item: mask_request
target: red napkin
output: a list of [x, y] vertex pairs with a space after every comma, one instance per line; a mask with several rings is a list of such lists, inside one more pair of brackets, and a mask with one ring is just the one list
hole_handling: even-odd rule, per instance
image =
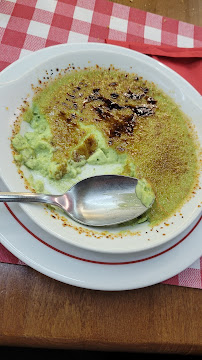
[[148, 55], [166, 65], [175, 71], [188, 81], [202, 96], [202, 48], [179, 48], [172, 46], [158, 45], [154, 45], [144, 44], [132, 42], [126, 42], [111, 40], [106, 39], [105, 42], [114, 45], [122, 46]]

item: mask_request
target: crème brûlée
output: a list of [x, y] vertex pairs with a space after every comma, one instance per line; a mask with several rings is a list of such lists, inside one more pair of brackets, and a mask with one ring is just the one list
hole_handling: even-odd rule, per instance
[[[34, 174], [39, 174], [62, 192], [66, 191], [72, 184], [80, 180], [83, 169], [87, 168], [87, 175], [92, 176], [95, 172], [119, 174], [137, 177], [140, 181], [142, 192], [142, 201], [147, 204], [155, 197], [153, 205], [138, 221], [149, 220], [151, 225], [159, 224], [179, 210], [190, 197], [196, 186], [199, 172], [198, 145], [194, 130], [189, 120], [174, 101], [154, 84], [145, 80], [133, 73], [127, 73], [112, 67], [108, 69], [96, 66], [83, 69], [69, 71], [37, 89], [31, 104], [25, 108], [15, 125], [12, 140], [12, 146], [14, 150], [14, 158], [18, 166], [25, 166]], [[36, 180], [33, 174], [28, 180], [36, 191], [44, 192], [44, 184], [42, 180]], [[25, 132], [21, 131], [22, 122], [27, 122], [27, 128]]]

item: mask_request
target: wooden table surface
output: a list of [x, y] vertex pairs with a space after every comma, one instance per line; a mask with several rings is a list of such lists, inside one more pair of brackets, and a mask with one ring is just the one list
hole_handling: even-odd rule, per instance
[[[202, 290], [186, 288], [160, 284], [142, 289], [119, 292], [105, 292], [81, 289], [58, 282], [43, 275], [28, 267], [1, 263], [0, 268], [0, 345], [9, 346], [21, 346], [68, 349], [99, 350], [186, 354], [202, 354], [202, 331], [201, 327], [202, 311]], [[120, 3], [154, 13], [184, 21], [197, 25], [202, 26], [202, 0], [115, 0]]]

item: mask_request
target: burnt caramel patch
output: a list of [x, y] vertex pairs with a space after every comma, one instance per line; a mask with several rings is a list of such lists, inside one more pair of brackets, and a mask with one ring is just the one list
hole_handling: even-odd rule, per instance
[[90, 135], [90, 136], [86, 138], [82, 145], [80, 145], [77, 149], [73, 151], [73, 160], [76, 162], [78, 162], [82, 160], [83, 158], [87, 160], [95, 151], [97, 148], [97, 142], [94, 136], [92, 135]]
[[157, 99], [156, 101], [153, 97], [148, 97], [146, 98], [147, 102], [147, 103], [152, 104], [156, 104], [157, 103]]
[[[134, 114], [130, 114], [132, 115], [122, 116], [119, 121], [114, 121], [111, 126], [109, 136], [109, 138], [117, 137], [121, 137], [122, 134], [132, 136], [136, 121], [136, 115]], [[123, 148], [121, 147], [120, 147], [121, 149]]]
[[133, 108], [134, 113], [138, 115], [136, 116], [142, 117], [140, 116], [145, 117], [149, 116], [154, 115], [155, 111], [155, 107], [150, 106], [146, 105], [140, 105], [142, 106], [137, 106]]
[[112, 114], [108, 111], [101, 105], [97, 106], [99, 107], [94, 107], [93, 109], [99, 117], [100, 119], [104, 120], [108, 120], [112, 118]]
[[141, 100], [145, 95], [145, 93], [143, 92], [139, 93], [135, 93], [133, 92], [129, 89], [125, 94], [124, 92], [124, 96], [129, 99], [136, 100]]

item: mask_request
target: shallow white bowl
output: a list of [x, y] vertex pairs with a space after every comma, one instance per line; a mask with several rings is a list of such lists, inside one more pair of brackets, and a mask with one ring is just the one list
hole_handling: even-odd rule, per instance
[[[10, 146], [10, 138], [16, 110], [22, 103], [23, 99], [30, 93], [30, 100], [33, 94], [31, 84], [38, 85], [38, 79], [41, 79], [53, 70], [56, 76], [56, 68], [62, 69], [73, 63], [75, 67], [83, 67], [97, 64], [106, 67], [112, 64], [117, 68], [130, 72], [134, 72], [148, 80], [154, 82], [177, 102], [182, 109], [193, 121], [201, 143], [202, 143], [202, 100], [200, 94], [186, 81], [176, 73], [162, 64], [146, 56], [134, 51], [111, 45], [92, 43], [88, 44], [65, 44], [43, 49], [21, 59], [11, 65], [0, 74], [0, 115], [1, 119], [0, 128], [0, 174], [3, 181], [10, 191], [25, 191], [24, 181], [20, 177], [14, 164]], [[63, 227], [61, 221], [53, 219], [44, 209], [44, 205], [32, 204], [21, 204], [23, 210], [40, 226], [48, 232], [67, 243], [86, 249], [100, 252], [115, 253], [128, 253], [151, 249], [164, 243], [174, 238], [182, 232], [200, 215], [201, 209], [198, 205], [202, 204], [202, 191], [198, 190], [196, 196], [183, 206], [182, 210], [167, 221], [171, 226], [160, 225], [151, 230], [147, 223], [139, 225], [135, 230], [139, 231], [139, 235], [129, 235], [112, 239], [106, 236], [88, 236], [84, 233], [80, 233], [72, 227]], [[97, 235], [103, 230], [96, 229]], [[110, 233], [115, 233], [119, 230], [115, 229]], [[202, 176], [199, 184], [202, 186]], [[77, 224], [70, 220], [71, 224]]]

